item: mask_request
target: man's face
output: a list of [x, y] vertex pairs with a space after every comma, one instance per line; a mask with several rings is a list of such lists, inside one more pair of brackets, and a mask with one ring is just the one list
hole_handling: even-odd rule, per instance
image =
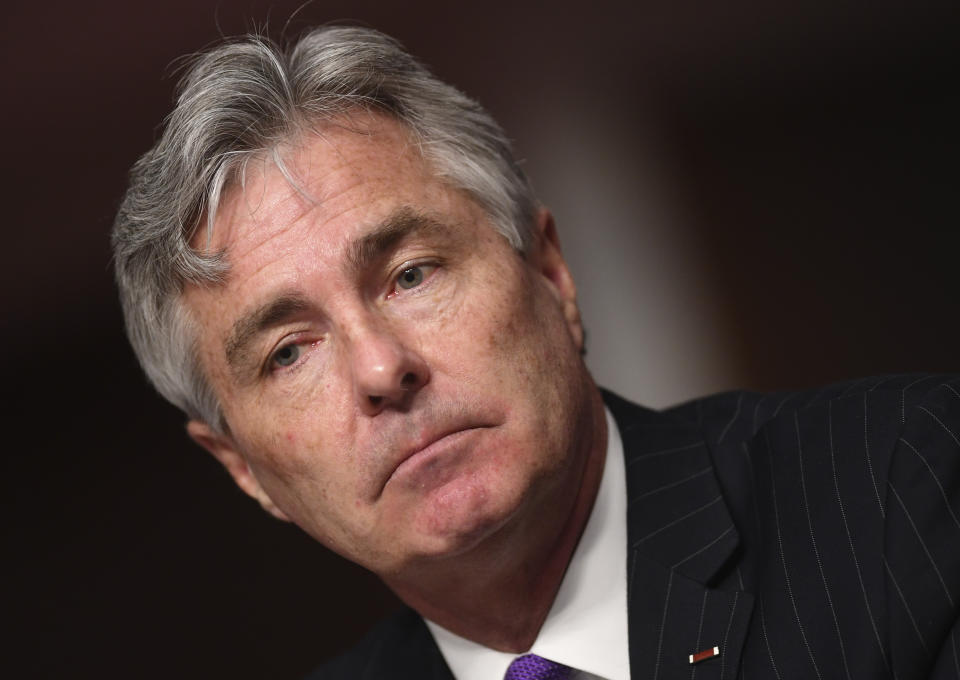
[[191, 434], [227, 465], [237, 482], [278, 516], [289, 518], [325, 545], [380, 574], [396, 574], [420, 560], [462, 554], [522, 525], [544, 499], [575, 496], [578, 473], [591, 446], [588, 422], [592, 385], [580, 358], [582, 337], [572, 284], [546, 212], [538, 218], [536, 243], [526, 258], [515, 252], [471, 199], [434, 178], [403, 127], [378, 115], [357, 114], [340, 126], [327, 124], [282, 154], [296, 189], [271, 160], [249, 163], [244, 184], [226, 195], [209, 244], [202, 233], [194, 245], [225, 252], [231, 269], [224, 284], [185, 290], [184, 300], [198, 324], [200, 359], [222, 404], [229, 433], [220, 436], [200, 423], [190, 423]]

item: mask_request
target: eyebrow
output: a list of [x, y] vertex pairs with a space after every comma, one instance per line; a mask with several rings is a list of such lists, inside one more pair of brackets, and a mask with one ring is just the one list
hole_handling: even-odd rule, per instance
[[279, 295], [271, 301], [240, 317], [234, 324], [224, 344], [227, 362], [234, 374], [241, 375], [250, 373], [250, 365], [255, 361], [250, 355], [250, 346], [254, 338], [265, 330], [283, 322], [307, 310], [310, 304], [299, 292], [288, 292]]
[[[224, 343], [224, 348], [228, 366], [237, 377], [248, 377], [252, 372], [256, 357], [251, 355], [251, 346], [255, 338], [267, 329], [283, 323], [310, 309], [312, 303], [300, 292], [295, 290], [281, 293], [268, 302], [241, 316], [233, 325]], [[386, 256], [404, 240], [415, 234], [449, 235], [450, 228], [433, 218], [404, 206], [391, 214], [374, 229], [349, 245], [347, 253], [347, 265], [354, 271], [363, 271]]]
[[355, 271], [363, 271], [395, 249], [400, 242], [413, 235], [448, 235], [451, 229], [434, 218], [407, 207], [399, 209], [386, 218], [378, 227], [351, 244], [348, 256], [349, 266]]

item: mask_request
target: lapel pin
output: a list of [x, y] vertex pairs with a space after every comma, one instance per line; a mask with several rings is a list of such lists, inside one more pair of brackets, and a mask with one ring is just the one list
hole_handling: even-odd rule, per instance
[[719, 656], [720, 652], [718, 647], [714, 646], [714, 647], [689, 655], [689, 664], [695, 664], [712, 657]]

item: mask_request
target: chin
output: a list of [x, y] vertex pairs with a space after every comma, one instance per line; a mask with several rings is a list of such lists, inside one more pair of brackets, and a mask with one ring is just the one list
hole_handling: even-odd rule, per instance
[[520, 505], [523, 494], [505, 493], [501, 488], [497, 494], [475, 480], [471, 480], [467, 483], [450, 484], [436, 491], [410, 524], [410, 529], [416, 532], [420, 559], [439, 559], [461, 556], [477, 548], [499, 533], [515, 515]]

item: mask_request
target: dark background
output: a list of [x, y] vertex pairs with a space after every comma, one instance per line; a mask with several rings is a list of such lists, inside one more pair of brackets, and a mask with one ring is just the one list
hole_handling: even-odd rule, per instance
[[[613, 111], [623, 130], [642, 120], [643, 154], [656, 149], [659, 184], [669, 195], [691, 270], [712, 314], [710, 346], [722, 349], [722, 378], [684, 389], [801, 387], [863, 374], [923, 369], [956, 369], [960, 326], [956, 303], [959, 16], [955, 4], [810, 2], [772, 10], [767, 2], [550, 3], [320, 2], [309, 4], [289, 23], [288, 36], [320, 22], [351, 19], [395, 35], [443, 76], [486, 104], [513, 136], [548, 204], [581, 197], [537, 176], [550, 174], [550, 146], [574, 143], [584, 129], [570, 129], [544, 140], [544, 120], [576, 109], [602, 131]], [[111, 278], [108, 231], [130, 165], [154, 140], [172, 101], [174, 59], [225, 35], [264, 25], [277, 36], [299, 3], [186, 0], [144, 3], [51, 1], [5, 8], [2, 28], [5, 264], [2, 269], [7, 531], [5, 617], [16, 629], [5, 645], [15, 677], [296, 677], [355, 638], [394, 602], [374, 578], [332, 556], [291, 527], [274, 521], [236, 490], [214, 461], [187, 442], [181, 416], [148, 389], [124, 340]], [[637, 135], [618, 134], [612, 168], [642, 154]], [[570, 257], [581, 280], [593, 255], [578, 248]], [[702, 312], [686, 307], [652, 311], [664, 319]]]

